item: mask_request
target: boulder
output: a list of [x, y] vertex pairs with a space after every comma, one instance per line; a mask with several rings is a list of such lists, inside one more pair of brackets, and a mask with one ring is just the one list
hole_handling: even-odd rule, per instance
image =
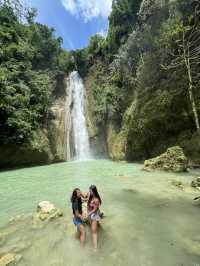
[[48, 213], [48, 214], [55, 210], [56, 209], [54, 205], [48, 201], [43, 201], [38, 204], [37, 209], [39, 212]]
[[188, 160], [185, 155], [182, 148], [178, 146], [173, 146], [175, 147], [168, 148], [166, 152], [157, 157], [147, 160], [144, 163], [144, 168], [142, 169], [149, 171], [157, 170], [161, 170], [177, 172], [183, 172], [187, 171], [188, 165]]
[[48, 201], [43, 201], [39, 203], [37, 207], [37, 211], [33, 216], [33, 224], [36, 225], [36, 226], [41, 224], [41, 222], [53, 220], [62, 216], [63, 216], [63, 211], [61, 209], [57, 208], [51, 203]]
[[191, 186], [195, 188], [200, 189], [200, 177], [195, 178], [193, 181], [192, 179]]

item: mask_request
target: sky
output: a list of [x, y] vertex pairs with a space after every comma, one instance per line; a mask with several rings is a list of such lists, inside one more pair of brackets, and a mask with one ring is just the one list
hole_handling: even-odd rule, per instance
[[55, 35], [63, 38], [63, 48], [68, 50], [72, 50], [85, 47], [88, 45], [89, 39], [94, 34], [98, 33], [105, 36], [107, 31], [108, 25], [108, 17], [111, 11], [112, 0], [23, 0], [26, 6], [33, 7], [37, 9], [37, 14], [36, 21], [54, 28], [55, 30]]

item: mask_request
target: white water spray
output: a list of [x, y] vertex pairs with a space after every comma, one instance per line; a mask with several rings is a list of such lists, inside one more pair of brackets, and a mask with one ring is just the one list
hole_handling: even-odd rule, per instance
[[74, 148], [75, 158], [79, 160], [89, 159], [91, 157], [90, 152], [89, 138], [88, 131], [86, 126], [85, 111], [85, 88], [83, 84], [82, 80], [77, 71], [75, 71], [70, 74], [69, 79], [69, 89], [68, 87], [69, 92], [71, 92], [72, 99], [71, 100], [71, 127], [72, 132], [71, 137], [74, 138], [70, 141], [73, 143]]

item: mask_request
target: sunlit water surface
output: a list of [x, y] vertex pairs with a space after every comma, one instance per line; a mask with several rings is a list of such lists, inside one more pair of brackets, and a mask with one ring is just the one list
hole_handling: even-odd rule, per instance
[[[142, 165], [137, 164], [117, 163], [105, 160], [94, 160], [92, 161], [63, 163], [4, 172], [0, 172], [0, 207], [1, 213], [0, 224], [3, 228], [0, 232], [10, 231], [5, 241], [0, 246], [0, 254], [13, 250], [23, 256], [17, 265], [26, 266], [111, 266], [200, 266], [200, 237], [199, 232], [200, 210], [198, 204], [194, 204], [192, 198], [198, 194], [189, 188], [192, 177], [200, 175], [198, 171], [185, 174], [153, 173], [148, 173], [141, 170]], [[91, 184], [96, 184], [102, 197], [103, 203], [101, 208], [106, 216], [102, 221], [99, 233], [99, 247], [96, 253], [92, 250], [90, 229], [86, 226], [87, 236], [85, 248], [81, 249], [75, 234], [76, 230], [72, 222], [71, 208], [69, 199], [72, 190], [78, 186], [85, 192]], [[32, 229], [30, 218], [5, 227], [11, 217], [23, 214], [27, 215], [33, 213], [36, 209], [37, 203], [44, 200], [48, 200], [64, 210], [64, 217], [50, 223], [42, 229]], [[172, 180], [179, 180], [188, 187], [188, 191], [183, 190], [172, 185]]]

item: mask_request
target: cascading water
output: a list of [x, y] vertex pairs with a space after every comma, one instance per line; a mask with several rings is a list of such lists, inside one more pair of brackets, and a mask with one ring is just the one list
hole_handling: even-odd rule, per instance
[[88, 131], [86, 126], [85, 111], [85, 88], [83, 84], [82, 80], [77, 71], [75, 71], [70, 74], [68, 82], [67, 90], [66, 109], [66, 141], [67, 145], [66, 154], [66, 159], [74, 157], [79, 160], [89, 159], [91, 157], [90, 152], [89, 138]]

